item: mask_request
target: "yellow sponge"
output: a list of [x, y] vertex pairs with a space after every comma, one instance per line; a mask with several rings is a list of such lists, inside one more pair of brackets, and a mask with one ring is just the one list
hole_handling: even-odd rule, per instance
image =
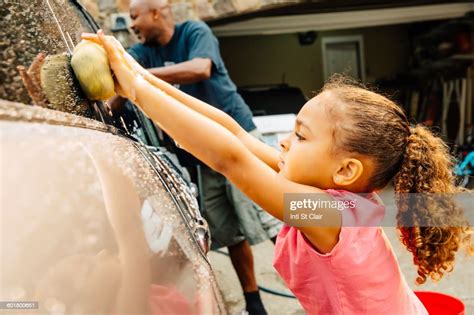
[[71, 65], [74, 71], [75, 75], [88, 99], [93, 100], [106, 100], [115, 95], [114, 88], [114, 83], [109, 65], [108, 59], [105, 50], [99, 45], [93, 42], [85, 40], [83, 40], [75, 47], [71, 61]]

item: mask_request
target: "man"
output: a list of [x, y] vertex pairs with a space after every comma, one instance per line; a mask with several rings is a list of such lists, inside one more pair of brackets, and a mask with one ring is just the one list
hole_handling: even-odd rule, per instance
[[[218, 41], [207, 26], [203, 22], [189, 21], [175, 25], [168, 2], [164, 1], [133, 0], [130, 5], [131, 26], [141, 43], [130, 48], [129, 53], [143, 66], [156, 76], [172, 84], [178, 85], [181, 90], [222, 110], [231, 116], [247, 131], [257, 135], [256, 127], [253, 122], [251, 111], [237, 92], [234, 84], [229, 77], [219, 51]], [[228, 247], [230, 257], [244, 292], [246, 304], [246, 311], [250, 314], [266, 314], [256, 283], [252, 254], [249, 242], [255, 244], [275, 235], [279, 227], [279, 221], [266, 219], [269, 224], [265, 228], [274, 230], [267, 233], [262, 225], [262, 218], [258, 208], [235, 187], [226, 181], [224, 177], [205, 166], [201, 166], [203, 215], [207, 220], [211, 230], [213, 248], [224, 246]], [[178, 153], [182, 164], [190, 165], [189, 160], [183, 152]], [[112, 101], [112, 107], [121, 100]]]

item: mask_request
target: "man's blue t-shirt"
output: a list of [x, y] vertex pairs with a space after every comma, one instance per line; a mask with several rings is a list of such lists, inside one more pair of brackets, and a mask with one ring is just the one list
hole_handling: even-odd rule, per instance
[[175, 26], [175, 31], [171, 40], [166, 46], [141, 44], [134, 45], [129, 50], [130, 55], [136, 59], [143, 67], [148, 68], [160, 67], [183, 62], [188, 61], [194, 58], [210, 58], [213, 64], [212, 66], [211, 77], [207, 80], [191, 84], [180, 85], [180, 90], [220, 109], [228, 114], [236, 120], [246, 131], [250, 131], [256, 128], [252, 120], [252, 114], [248, 106], [237, 92], [236, 86], [231, 80], [229, 76], [219, 52], [219, 44], [217, 39], [212, 33], [210, 29], [205, 23], [196, 21], [187, 21]]

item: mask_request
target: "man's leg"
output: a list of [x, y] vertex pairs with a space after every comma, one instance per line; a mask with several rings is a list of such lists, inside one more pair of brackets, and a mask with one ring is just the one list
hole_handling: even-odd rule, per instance
[[201, 167], [202, 181], [202, 185], [201, 189], [203, 200], [203, 206], [202, 213], [208, 222], [212, 238], [212, 248], [218, 248], [222, 246], [228, 246], [230, 258], [238, 277], [244, 292], [247, 312], [251, 315], [263, 315], [267, 314], [261, 301], [257, 287], [253, 262], [253, 257], [249, 243], [245, 238], [241, 230], [241, 225], [235, 212], [234, 206], [230, 201], [227, 192], [227, 180], [220, 174], [206, 167]]
[[245, 240], [237, 244], [228, 247], [230, 257], [237, 274], [243, 290], [246, 303], [246, 311], [251, 315], [266, 315], [267, 313], [261, 300], [256, 281], [252, 253], [251, 248], [247, 240]]
[[241, 285], [244, 292], [250, 292], [257, 291], [257, 286], [254, 269], [254, 263], [251, 248], [247, 240], [245, 240], [237, 244], [228, 247], [229, 255], [235, 270], [238, 276]]

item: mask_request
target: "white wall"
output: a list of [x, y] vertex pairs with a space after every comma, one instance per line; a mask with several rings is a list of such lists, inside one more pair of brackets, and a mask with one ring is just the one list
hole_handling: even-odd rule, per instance
[[409, 51], [408, 25], [402, 25], [376, 27], [348, 30], [319, 32], [314, 44], [307, 46], [300, 46], [297, 34], [267, 35], [232, 37], [219, 38], [221, 46], [221, 53], [231, 76], [235, 83], [239, 86], [261, 84], [274, 84], [281, 83], [284, 77], [286, 83], [301, 88], [305, 95], [311, 96], [312, 92], [321, 88], [323, 84], [323, 72], [321, 48], [321, 38], [325, 36], [344, 36], [361, 34], [364, 38], [365, 52], [366, 77], [369, 82], [379, 78], [391, 76], [407, 68]]

